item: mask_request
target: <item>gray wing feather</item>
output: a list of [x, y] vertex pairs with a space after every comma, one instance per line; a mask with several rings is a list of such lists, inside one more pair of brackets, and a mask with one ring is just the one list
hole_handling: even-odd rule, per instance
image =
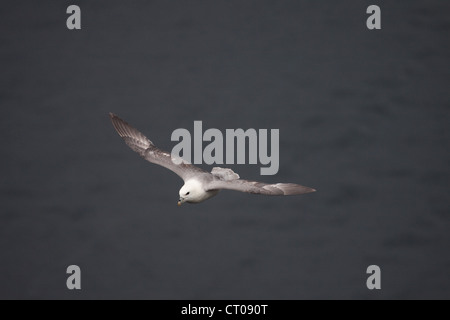
[[229, 181], [217, 180], [213, 181], [208, 184], [208, 191], [211, 190], [225, 189], [238, 191], [256, 194], [271, 195], [297, 195], [309, 193], [317, 191], [315, 189], [291, 183], [283, 183], [269, 184], [255, 181], [243, 180], [242, 179]]
[[206, 173], [205, 171], [179, 158], [172, 158], [171, 154], [161, 150], [154, 145], [147, 137], [120, 118], [117, 115], [110, 113], [110, 117], [113, 125], [118, 134], [122, 137], [127, 145], [134, 151], [141, 155], [145, 159], [150, 162], [164, 167], [174, 172], [184, 180], [189, 177], [198, 173]]

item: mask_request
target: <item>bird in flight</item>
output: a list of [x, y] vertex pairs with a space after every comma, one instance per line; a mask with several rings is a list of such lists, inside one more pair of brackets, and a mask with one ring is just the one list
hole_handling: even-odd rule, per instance
[[218, 194], [221, 189], [225, 189], [239, 191], [248, 193], [274, 196], [275, 195], [297, 195], [309, 193], [316, 191], [315, 189], [291, 183], [283, 183], [269, 184], [261, 182], [240, 179], [239, 175], [230, 169], [226, 168], [214, 167], [211, 172], [207, 172], [198, 167], [191, 164], [182, 159], [174, 157], [170, 154], [157, 148], [146, 136], [137, 130], [113, 113], [109, 113], [113, 125], [118, 134], [122, 137], [128, 146], [146, 160], [150, 162], [164, 167], [172, 171], [185, 181], [179, 192], [178, 206], [184, 203], [200, 203]]

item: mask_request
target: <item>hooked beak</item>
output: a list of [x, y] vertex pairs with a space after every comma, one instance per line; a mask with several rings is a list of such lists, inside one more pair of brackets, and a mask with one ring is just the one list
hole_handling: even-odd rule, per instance
[[177, 206], [181, 206], [181, 205], [184, 201], [183, 200], [185, 199], [180, 198], [177, 204], [179, 205]]

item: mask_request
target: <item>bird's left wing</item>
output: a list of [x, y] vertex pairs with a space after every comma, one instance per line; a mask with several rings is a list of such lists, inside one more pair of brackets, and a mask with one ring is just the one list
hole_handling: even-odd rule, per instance
[[317, 191], [315, 189], [291, 183], [283, 183], [269, 184], [261, 182], [245, 180], [238, 179], [238, 180], [225, 181], [223, 180], [215, 180], [210, 182], [207, 187], [207, 191], [223, 189], [233, 190], [238, 191], [256, 194], [271, 195], [297, 195], [309, 193]]

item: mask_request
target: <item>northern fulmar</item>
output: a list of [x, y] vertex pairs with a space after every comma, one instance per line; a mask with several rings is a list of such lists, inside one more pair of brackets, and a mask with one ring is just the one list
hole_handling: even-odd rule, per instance
[[261, 182], [240, 179], [239, 175], [229, 168], [214, 167], [210, 173], [179, 158], [159, 149], [143, 134], [113, 113], [110, 113], [110, 118], [115, 129], [129, 147], [140, 155], [146, 160], [150, 162], [164, 167], [172, 171], [185, 181], [179, 192], [178, 206], [185, 202], [190, 203], [200, 203], [218, 194], [221, 189], [226, 189], [256, 194], [271, 195], [297, 195], [309, 193], [316, 191], [315, 189], [291, 183], [283, 183], [269, 184]]

